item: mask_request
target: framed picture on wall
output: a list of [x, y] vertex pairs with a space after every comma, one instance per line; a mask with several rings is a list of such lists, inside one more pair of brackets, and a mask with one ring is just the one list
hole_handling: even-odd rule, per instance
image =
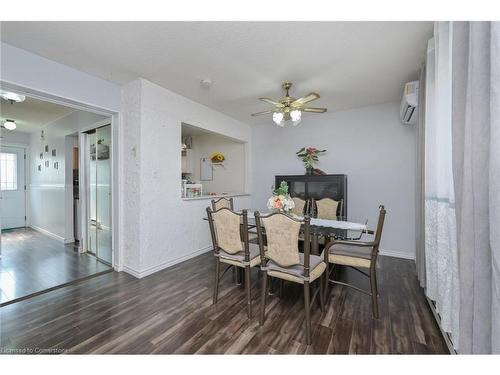
[[200, 179], [203, 181], [212, 181], [213, 179], [213, 170], [211, 160], [208, 158], [201, 158], [200, 161]]
[[47, 145], [45, 145], [45, 152], [47, 152], [48, 154], [49, 150], [49, 146]]
[[41, 171], [41, 165], [38, 165], [38, 171]]
[[43, 153], [44, 152], [40, 153], [39, 157], [41, 158], [39, 159], [43, 159]]
[[52, 149], [52, 153], [51, 153], [54, 158], [56, 155], [56, 149]]

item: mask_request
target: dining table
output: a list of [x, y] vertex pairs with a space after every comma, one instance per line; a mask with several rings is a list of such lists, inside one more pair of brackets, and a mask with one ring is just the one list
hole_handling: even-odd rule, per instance
[[[331, 240], [348, 240], [352, 241], [359, 240], [364, 233], [373, 234], [373, 231], [367, 229], [367, 222], [363, 223], [349, 222], [346, 217], [337, 217], [337, 220], [314, 218], [310, 218], [311, 255], [319, 255], [319, 244], [320, 238], [325, 238], [325, 244]], [[248, 227], [249, 233], [256, 234], [256, 230], [255, 213], [257, 210], [248, 208], [250, 209], [246, 209], [248, 218]], [[300, 216], [291, 214], [289, 215], [295, 219], [300, 220], [304, 218]], [[272, 212], [258, 210], [263, 217], [264, 216]], [[234, 212], [242, 213], [243, 209]], [[208, 220], [205, 216], [203, 220]], [[301, 232], [303, 229], [303, 224], [301, 227]]]
[[[367, 229], [367, 221], [364, 223], [349, 222], [346, 217], [337, 217], [337, 220], [314, 218], [310, 217], [310, 224], [311, 254], [316, 255], [320, 255], [319, 248], [320, 242], [320, 238], [324, 238], [324, 245], [333, 240], [346, 240], [353, 241], [360, 240], [363, 234], [373, 234], [373, 231]], [[257, 234], [256, 229], [255, 212], [258, 210], [248, 208], [247, 210], [247, 220], [248, 230], [250, 234]], [[243, 285], [243, 274], [241, 269], [236, 267], [235, 280], [237, 285]], [[288, 215], [298, 220], [303, 220], [303, 217], [293, 214]], [[266, 210], [259, 211], [262, 216], [272, 213]], [[244, 209], [234, 211], [241, 214]], [[303, 232], [304, 225], [299, 229]], [[274, 294], [271, 289], [269, 294]], [[209, 220], [205, 216], [203, 220]]]

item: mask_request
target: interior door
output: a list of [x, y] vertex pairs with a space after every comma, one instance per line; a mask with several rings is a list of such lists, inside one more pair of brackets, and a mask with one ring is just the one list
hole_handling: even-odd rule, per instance
[[20, 147], [2, 147], [0, 154], [0, 181], [1, 203], [1, 229], [5, 229], [25, 227], [26, 223], [26, 202], [25, 198], [26, 194], [25, 185], [25, 149]]
[[107, 125], [96, 129], [96, 179], [95, 177], [96, 185], [95, 191], [96, 197], [96, 225], [97, 254], [98, 258], [110, 264], [112, 263], [112, 243], [111, 220], [111, 126]]
[[88, 155], [87, 164], [88, 178], [87, 176], [88, 218], [87, 222], [88, 238], [88, 251], [94, 254], [98, 259], [112, 265], [112, 244], [111, 201], [111, 126], [107, 125], [87, 132]]

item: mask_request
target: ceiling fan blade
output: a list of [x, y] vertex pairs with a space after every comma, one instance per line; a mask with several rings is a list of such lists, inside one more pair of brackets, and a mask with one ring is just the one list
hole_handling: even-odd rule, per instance
[[274, 110], [266, 110], [268, 111], [264, 111], [256, 113], [251, 114], [251, 116], [258, 116], [266, 114], [270, 114], [276, 111]]
[[267, 97], [262, 97], [258, 99], [260, 100], [273, 105], [277, 107], [283, 107], [285, 106], [281, 103], [273, 100]]
[[305, 108], [301, 108], [301, 111], [305, 112], [318, 113], [323, 113], [327, 111], [327, 109], [325, 108], [317, 108], [307, 107]]
[[296, 107], [298, 107], [304, 104], [320, 98], [320, 95], [316, 93], [312, 92], [302, 97], [297, 99], [293, 102], [292, 101], [291, 106]]

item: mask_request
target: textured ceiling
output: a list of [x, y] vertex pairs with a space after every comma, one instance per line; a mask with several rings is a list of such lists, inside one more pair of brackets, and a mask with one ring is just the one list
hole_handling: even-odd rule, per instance
[[[400, 99], [404, 82], [416, 79], [428, 39], [432, 34], [432, 22], [1, 22], [1, 40], [7, 43], [117, 83], [123, 84], [138, 77], [142, 77], [189, 98], [247, 123], [260, 123], [267, 119], [262, 117], [252, 118], [249, 114], [267, 109], [267, 105], [257, 100], [261, 95], [277, 99], [283, 95], [279, 84], [288, 79], [294, 83], [291, 95], [298, 97], [312, 91], [320, 93], [321, 97], [313, 106], [327, 107], [331, 111], [352, 108]], [[202, 78], [210, 78], [214, 84], [208, 89], [199, 86]]]
[[47, 102], [32, 98], [26, 97], [25, 102], [15, 103], [12, 104], [8, 101], [0, 99], [0, 115], [2, 124], [7, 118], [15, 121], [17, 126], [16, 130], [23, 132], [31, 132], [39, 130], [44, 125], [54, 121], [71, 112], [75, 109]]

